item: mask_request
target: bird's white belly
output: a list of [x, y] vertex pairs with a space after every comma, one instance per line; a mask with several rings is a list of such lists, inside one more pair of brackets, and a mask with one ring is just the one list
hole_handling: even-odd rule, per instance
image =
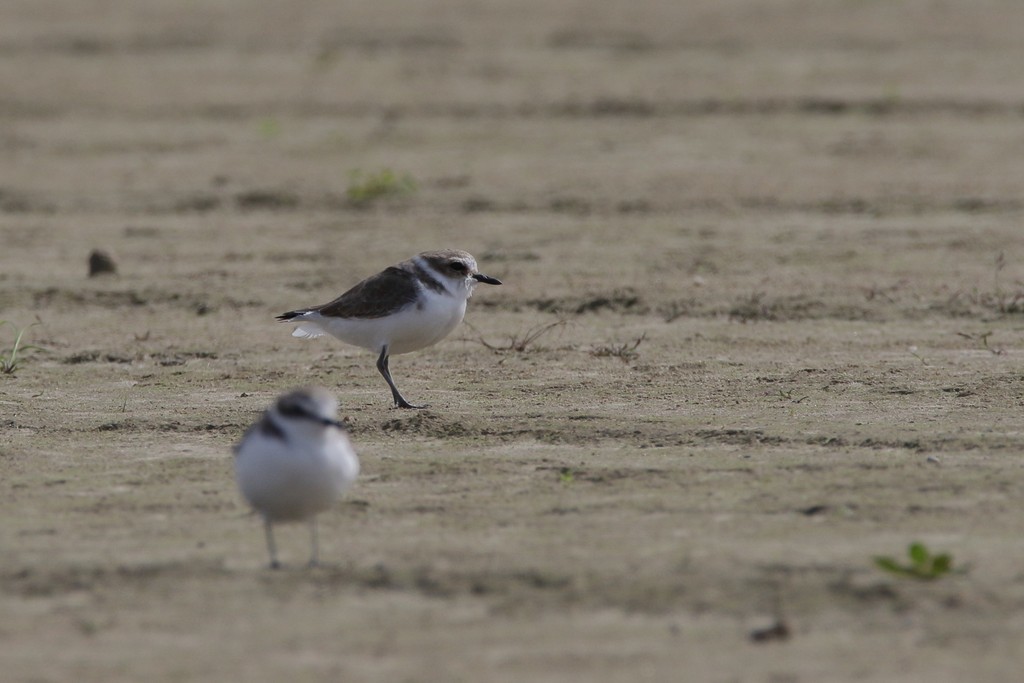
[[312, 319], [328, 333], [347, 343], [377, 352], [387, 344], [389, 355], [408, 353], [433, 345], [449, 334], [464, 319], [466, 299], [424, 290], [420, 302], [385, 317], [369, 319], [319, 317]]
[[359, 466], [346, 437], [338, 436], [315, 446], [292, 450], [278, 440], [265, 438], [252, 441], [240, 452], [236, 464], [236, 475], [240, 489], [252, 507], [271, 520], [283, 522], [304, 520], [332, 506], [358, 475]]

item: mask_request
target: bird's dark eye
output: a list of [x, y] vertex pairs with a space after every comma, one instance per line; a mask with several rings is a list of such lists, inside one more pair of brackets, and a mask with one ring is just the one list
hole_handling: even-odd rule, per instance
[[449, 264], [450, 268], [456, 272], [461, 273], [467, 271], [467, 266], [463, 263], [459, 261], [454, 261]]

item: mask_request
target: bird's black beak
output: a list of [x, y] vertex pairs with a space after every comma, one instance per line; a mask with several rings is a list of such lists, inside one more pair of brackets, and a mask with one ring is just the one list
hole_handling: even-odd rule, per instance
[[490, 277], [481, 273], [475, 273], [472, 277], [478, 281], [484, 283], [494, 285], [500, 285], [503, 283], [496, 278]]

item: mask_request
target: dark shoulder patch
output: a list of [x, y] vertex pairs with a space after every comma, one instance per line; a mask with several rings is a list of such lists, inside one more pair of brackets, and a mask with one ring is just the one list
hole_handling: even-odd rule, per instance
[[259, 422], [256, 426], [260, 434], [269, 438], [273, 438], [282, 441], [287, 441], [286, 435], [282, 428], [278, 425], [268, 413], [265, 413]]
[[381, 318], [404, 308], [416, 302], [418, 293], [416, 276], [412, 273], [397, 267], [392, 266], [378, 274], [362, 281], [333, 301], [315, 309], [324, 316], [347, 318]]
[[269, 412], [265, 412], [259, 420], [247, 429], [240, 440], [233, 449], [233, 451], [236, 457], [248, 439], [256, 432], [263, 436], [284, 442], [288, 441], [285, 433], [278, 424], [277, 425], [269, 415]]
[[439, 279], [426, 268], [414, 261], [412, 266], [417, 277], [423, 286], [428, 288], [438, 293], [445, 294], [449, 293]]

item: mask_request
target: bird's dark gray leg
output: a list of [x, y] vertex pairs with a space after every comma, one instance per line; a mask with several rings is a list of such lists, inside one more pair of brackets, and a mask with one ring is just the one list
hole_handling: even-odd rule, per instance
[[270, 563], [269, 567], [272, 569], [279, 569], [281, 565], [278, 561], [276, 547], [273, 536], [272, 529], [272, 524], [269, 518], [264, 518], [265, 535], [270, 559]]
[[377, 361], [377, 368], [388, 384], [391, 389], [395, 406], [400, 408], [417, 409], [426, 408], [426, 405], [417, 405], [411, 404], [401, 395], [390, 374], [389, 365], [388, 347], [384, 346], [382, 349]]

